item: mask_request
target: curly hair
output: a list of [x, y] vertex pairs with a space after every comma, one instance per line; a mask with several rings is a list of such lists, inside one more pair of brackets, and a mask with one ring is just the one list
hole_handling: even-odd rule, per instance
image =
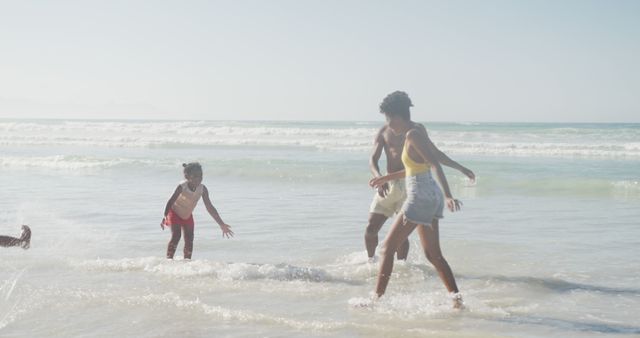
[[386, 114], [392, 116], [400, 116], [406, 120], [410, 120], [410, 109], [413, 105], [407, 93], [402, 91], [396, 91], [386, 96], [380, 105], [380, 113]]
[[183, 171], [185, 175], [190, 175], [196, 172], [198, 172], [202, 173], [202, 169], [201, 165], [197, 162], [192, 162], [190, 163], [184, 163], [182, 164], [183, 168]]

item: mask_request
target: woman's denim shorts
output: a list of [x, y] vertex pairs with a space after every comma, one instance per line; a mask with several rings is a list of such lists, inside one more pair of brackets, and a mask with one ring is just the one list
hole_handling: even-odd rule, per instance
[[405, 178], [406, 182], [406, 189], [407, 197], [400, 211], [404, 214], [405, 221], [409, 221], [417, 224], [430, 225], [434, 219], [438, 219], [443, 218], [444, 199], [443, 194], [440, 188], [433, 178], [430, 171], [413, 176], [408, 176]]

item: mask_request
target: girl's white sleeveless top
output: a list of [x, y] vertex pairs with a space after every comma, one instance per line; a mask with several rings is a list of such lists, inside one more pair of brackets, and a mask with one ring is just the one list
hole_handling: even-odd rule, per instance
[[203, 186], [201, 183], [193, 192], [188, 186], [188, 181], [181, 183], [182, 191], [171, 208], [177, 213], [180, 218], [184, 219], [188, 219], [191, 215], [203, 193]]

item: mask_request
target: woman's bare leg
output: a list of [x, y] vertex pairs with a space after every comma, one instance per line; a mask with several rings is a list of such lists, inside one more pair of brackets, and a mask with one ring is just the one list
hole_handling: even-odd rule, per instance
[[409, 222], [405, 222], [403, 216], [398, 216], [384, 242], [382, 256], [376, 289], [376, 294], [380, 297], [384, 294], [392, 271], [393, 270], [394, 256], [396, 252], [402, 243], [407, 240], [408, 237], [416, 226], [416, 224]]
[[451, 269], [442, 254], [439, 242], [439, 221], [435, 218], [430, 226], [422, 226], [418, 228], [418, 232], [424, 251], [426, 257], [434, 266], [448, 291], [457, 293], [458, 289]]
[[[439, 242], [439, 221], [435, 218], [430, 226], [418, 226], [418, 233], [423, 247], [426, 258], [433, 264], [445, 286], [449, 292], [455, 293], [459, 292], [454, 276], [450, 267], [446, 260], [442, 254]], [[457, 297], [454, 301], [454, 307], [462, 307], [462, 300]]]

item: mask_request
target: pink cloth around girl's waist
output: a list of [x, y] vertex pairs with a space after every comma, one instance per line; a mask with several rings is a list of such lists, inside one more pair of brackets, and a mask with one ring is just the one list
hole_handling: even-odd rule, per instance
[[194, 221], [192, 213], [187, 219], [185, 219], [181, 218], [172, 208], [166, 218], [166, 223], [164, 224], [169, 226], [174, 225], [188, 225], [192, 226], [194, 225]]

